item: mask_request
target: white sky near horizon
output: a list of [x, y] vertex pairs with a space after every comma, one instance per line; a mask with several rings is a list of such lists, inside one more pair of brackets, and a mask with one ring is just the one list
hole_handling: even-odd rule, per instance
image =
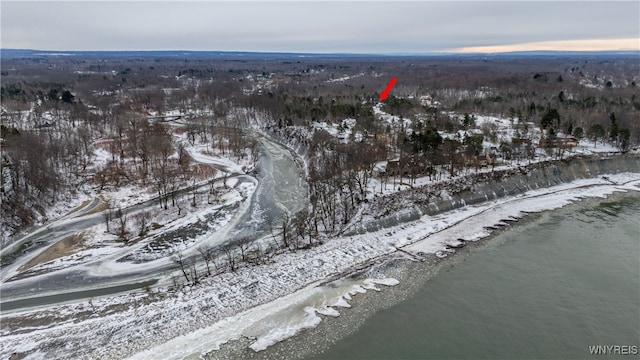
[[332, 53], [421, 53], [444, 52], [492, 52], [542, 50], [640, 50], [640, 1], [413, 1], [405, 2], [383, 1], [280, 1], [48, 1], [13, 1], [1, 0], [0, 48], [52, 50], [188, 50]]

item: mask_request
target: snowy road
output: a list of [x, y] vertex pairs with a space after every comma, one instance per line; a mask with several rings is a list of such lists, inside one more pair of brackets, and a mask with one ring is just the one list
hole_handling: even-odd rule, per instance
[[[24, 237], [9, 248], [3, 250], [3, 254], [17, 250], [22, 244], [37, 245], [19, 256], [10, 265], [2, 267], [2, 304], [13, 303], [11, 308], [16, 308], [15, 300], [28, 299], [24, 304], [42, 304], [73, 300], [111, 293], [130, 290], [133, 283], [142, 287], [151, 282], [168, 282], [175, 268], [173, 261], [167, 257], [143, 263], [122, 262], [121, 259], [147, 245], [143, 243], [121, 248], [114, 252], [85, 263], [21, 279], [16, 277], [19, 268], [44, 251], [51, 245], [73, 234], [96, 225], [104, 221], [101, 212], [90, 213], [99, 206], [99, 201], [93, 201], [82, 209], [47, 225]], [[252, 185], [252, 191], [244, 189], [246, 197], [229, 222], [212, 236], [198, 243], [213, 246], [232, 241], [240, 236], [258, 240], [267, 235], [269, 231], [268, 221], [276, 220], [284, 210], [291, 213], [303, 208], [307, 190], [304, 181], [302, 162], [293, 151], [265, 136], [253, 134], [260, 144], [260, 156], [256, 170], [257, 178], [244, 174], [241, 168], [234, 163], [201, 154], [191, 153], [195, 161], [209, 164], [232, 175], [236, 180], [234, 186], [240, 188], [245, 184]], [[158, 204], [156, 199], [127, 208], [130, 214]], [[184, 251], [186, 257], [198, 254], [195, 245]]]

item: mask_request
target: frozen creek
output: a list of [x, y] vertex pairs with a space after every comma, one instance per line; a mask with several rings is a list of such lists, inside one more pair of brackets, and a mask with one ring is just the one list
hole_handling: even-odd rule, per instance
[[[76, 215], [64, 217], [33, 232], [17, 242], [3, 249], [3, 255], [24, 244], [38, 247], [23, 254], [10, 264], [2, 267], [2, 296], [3, 310], [26, 305], [45, 305], [57, 302], [102, 296], [152, 284], [163, 286], [169, 284], [176, 267], [170, 256], [164, 256], [151, 261], [137, 261], [135, 256], [147, 247], [149, 243], [141, 242], [132, 246], [95, 249], [92, 260], [65, 267], [51, 267], [42, 273], [27, 277], [18, 276], [20, 267], [44, 251], [51, 245], [75, 233], [91, 228], [104, 221], [101, 213], [81, 211]], [[306, 192], [301, 161], [294, 152], [265, 136], [253, 134], [260, 142], [261, 150], [254, 176], [244, 174], [224, 163], [220, 164], [202, 155], [194, 156], [198, 161], [221, 167], [232, 174], [228, 182], [232, 187], [223, 204], [215, 206], [221, 226], [209, 230], [209, 235], [181, 252], [186, 257], [197, 257], [198, 246], [221, 246], [243, 236], [258, 242], [269, 233], [268, 222], [278, 218], [282, 212], [295, 212], [305, 206]], [[183, 231], [193, 225], [187, 222], [172, 225], [166, 231], [176, 237], [184, 236]], [[157, 201], [148, 201], [128, 209], [130, 215], [141, 210], [157, 206]], [[203, 215], [192, 217], [197, 222], [212, 211], [205, 209]]]

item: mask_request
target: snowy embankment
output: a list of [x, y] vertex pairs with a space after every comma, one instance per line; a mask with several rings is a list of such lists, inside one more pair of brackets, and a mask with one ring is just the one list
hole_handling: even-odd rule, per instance
[[[640, 189], [640, 173], [623, 173], [590, 179], [585, 179], [462, 208], [435, 216], [423, 216], [418, 220], [370, 233], [334, 239], [312, 249], [281, 254], [271, 264], [242, 268], [235, 272], [205, 279], [200, 285], [183, 288], [177, 293], [154, 302], [147, 301], [148, 294], [141, 294], [98, 299], [77, 304], [55, 306], [45, 311], [3, 314], [1, 356], [8, 357], [12, 352], [27, 353], [33, 358], [121, 358], [129, 356], [136, 358], [181, 358], [214, 350], [227, 341], [244, 337], [255, 339], [250, 346], [255, 350], [261, 350], [321, 321], [319, 314], [339, 316], [337, 308], [347, 307], [352, 295], [375, 287], [375, 282], [393, 286], [398, 282], [379, 273], [369, 274], [372, 279], [354, 280], [343, 277], [326, 284], [321, 282], [331, 277], [352, 272], [401, 249], [418, 257], [428, 253], [443, 257], [461, 243], [458, 239], [473, 241], [488, 235], [491, 231], [488, 227], [506, 220], [522, 217], [523, 213], [558, 208], [583, 197], [602, 197], [615, 192]], [[38, 320], [47, 317], [59, 318], [61, 324], [51, 320], [48, 326], [38, 327]], [[84, 320], [76, 314], [89, 313]], [[120, 305], [121, 311], [113, 312], [112, 308]], [[31, 321], [17, 321], [31, 316]]]

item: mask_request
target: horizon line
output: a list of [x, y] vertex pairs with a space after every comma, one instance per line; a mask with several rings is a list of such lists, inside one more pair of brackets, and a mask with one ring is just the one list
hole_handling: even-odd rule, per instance
[[543, 41], [501, 45], [474, 46], [451, 49], [452, 52], [459, 53], [500, 53], [540, 51], [590, 52], [640, 51], [640, 37], [635, 38], [597, 39], [563, 40]]
[[[520, 54], [559, 54], [582, 53], [633, 53], [640, 52], [640, 47], [636, 49], [625, 48], [615, 49], [587, 49], [577, 48], [563, 49], [543, 47], [537, 48], [523, 48], [518, 45], [501, 45], [499, 46], [491, 46], [469, 47], [437, 51], [425, 51], [421, 52], [417, 51], [379, 52], [317, 52], [275, 51], [233, 50], [200, 50], [178, 49], [113, 50], [71, 50], [49, 49], [17, 48], [0, 48], [0, 55], [4, 51], [17, 51], [51, 53], [89, 53], [93, 52], [98, 53], [171, 53], [183, 52], [194, 53], [218, 53], [275, 54], [287, 55], [334, 56], [338, 55], [359, 56], [443, 56], [452, 55], [456, 56], [475, 55], [507, 55], [511, 54], [515, 55]], [[634, 40], [640, 42], [640, 38]], [[553, 43], [551, 42], [540, 42], [543, 43]]]

